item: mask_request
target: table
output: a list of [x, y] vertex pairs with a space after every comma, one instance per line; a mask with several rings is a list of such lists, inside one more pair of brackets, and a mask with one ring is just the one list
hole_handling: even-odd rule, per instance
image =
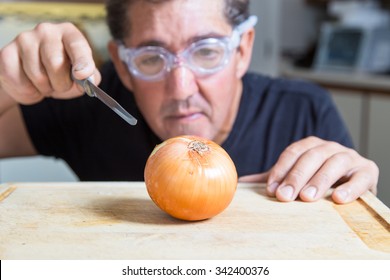
[[175, 219], [162, 212], [150, 199], [143, 182], [87, 182], [85, 183], [11, 183], [0, 185], [0, 259], [52, 259], [56, 260], [67, 259], [110, 259], [114, 260], [133, 259], [289, 259], [390, 259], [390, 210], [371, 193], [366, 193], [361, 199], [346, 205], [336, 205], [327, 197], [315, 203], [307, 203], [300, 201], [287, 203], [279, 202], [267, 196], [264, 185], [252, 184], [239, 184], [233, 201], [225, 211], [213, 218], [198, 222], [188, 222]]
[[296, 67], [287, 62], [281, 62], [281, 75], [285, 77], [309, 80], [326, 88], [362, 92], [388, 96], [390, 93], [390, 76], [382, 74], [358, 73], [353, 73], [346, 71], [332, 71], [318, 70]]

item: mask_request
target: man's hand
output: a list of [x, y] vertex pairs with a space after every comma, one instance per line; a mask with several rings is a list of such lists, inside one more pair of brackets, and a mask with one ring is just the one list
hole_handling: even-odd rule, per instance
[[270, 196], [274, 196], [281, 201], [290, 201], [294, 200], [298, 197], [304, 201], [316, 201], [325, 195], [329, 188], [336, 186], [332, 194], [332, 199], [337, 203], [347, 203], [355, 200], [368, 190], [376, 194], [379, 170], [376, 164], [372, 161], [361, 156], [354, 150], [343, 146], [337, 143], [323, 140], [316, 137], [309, 137], [292, 144], [282, 153], [274, 166], [266, 173], [244, 176], [239, 179], [240, 182], [267, 182], [267, 192]]
[[52, 24], [50, 23], [40, 23], [33, 30], [19, 34], [12, 42], [0, 50], [0, 95], [6, 94], [18, 103], [25, 104], [34, 104], [46, 97], [63, 98], [70, 98], [82, 95], [82, 89], [75, 84], [71, 79], [71, 70], [75, 78], [82, 79], [92, 76], [93, 80], [98, 83], [101, 79], [100, 74], [96, 69], [93, 59], [91, 49], [88, 42], [81, 32], [71, 23]]

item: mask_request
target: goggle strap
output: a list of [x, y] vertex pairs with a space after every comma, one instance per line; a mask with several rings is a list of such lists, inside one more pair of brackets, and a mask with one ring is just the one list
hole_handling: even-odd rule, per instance
[[253, 15], [251, 16], [249, 16], [248, 19], [247, 19], [238, 25], [233, 29], [233, 33], [231, 38], [231, 42], [230, 46], [232, 49], [237, 47], [239, 45], [240, 41], [240, 36], [244, 33], [251, 28], [255, 26], [258, 20], [257, 16]]
[[249, 19], [247, 19], [238, 25], [234, 28], [240, 35], [242, 34], [251, 28], [255, 26], [258, 20], [258, 17], [254, 15], [252, 15], [247, 18]]
[[126, 50], [125, 46], [121, 43], [119, 43], [118, 46], [118, 52], [119, 58], [122, 60], [120, 61], [127, 62], [126, 55]]

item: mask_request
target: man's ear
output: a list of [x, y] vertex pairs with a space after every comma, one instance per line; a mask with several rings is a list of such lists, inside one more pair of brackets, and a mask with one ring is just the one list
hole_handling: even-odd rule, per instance
[[255, 31], [253, 27], [250, 30], [246, 32], [242, 35], [240, 44], [238, 47], [238, 61], [236, 70], [236, 74], [237, 78], [241, 79], [248, 69], [251, 62], [252, 53], [255, 35]]
[[110, 54], [111, 59], [119, 76], [119, 77], [123, 84], [127, 88], [131, 91], [133, 90], [132, 79], [132, 78], [129, 72], [125, 63], [120, 59], [119, 55], [118, 46], [116, 42], [112, 40], [111, 39], [108, 43], [108, 50]]

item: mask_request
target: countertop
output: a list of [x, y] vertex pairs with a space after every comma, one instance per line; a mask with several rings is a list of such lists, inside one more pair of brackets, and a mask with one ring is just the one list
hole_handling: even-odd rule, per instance
[[280, 68], [280, 75], [286, 77], [303, 79], [311, 81], [328, 88], [342, 89], [361, 92], [386, 94], [390, 94], [390, 75], [363, 73], [351, 73], [339, 71], [333, 71], [317, 70], [306, 68], [295, 67], [291, 64], [287, 62], [282, 62]]
[[0, 185], [0, 259], [181, 259], [390, 259], [390, 210], [373, 195], [369, 192], [355, 202], [345, 205], [334, 204], [328, 197], [314, 203], [306, 203], [299, 201], [283, 203], [267, 196], [263, 185], [249, 184], [239, 184], [233, 201], [224, 212], [208, 220], [197, 222], [188, 222], [175, 219], [160, 210], [150, 199], [143, 182], [114, 182], [98, 183], [17, 183]]

